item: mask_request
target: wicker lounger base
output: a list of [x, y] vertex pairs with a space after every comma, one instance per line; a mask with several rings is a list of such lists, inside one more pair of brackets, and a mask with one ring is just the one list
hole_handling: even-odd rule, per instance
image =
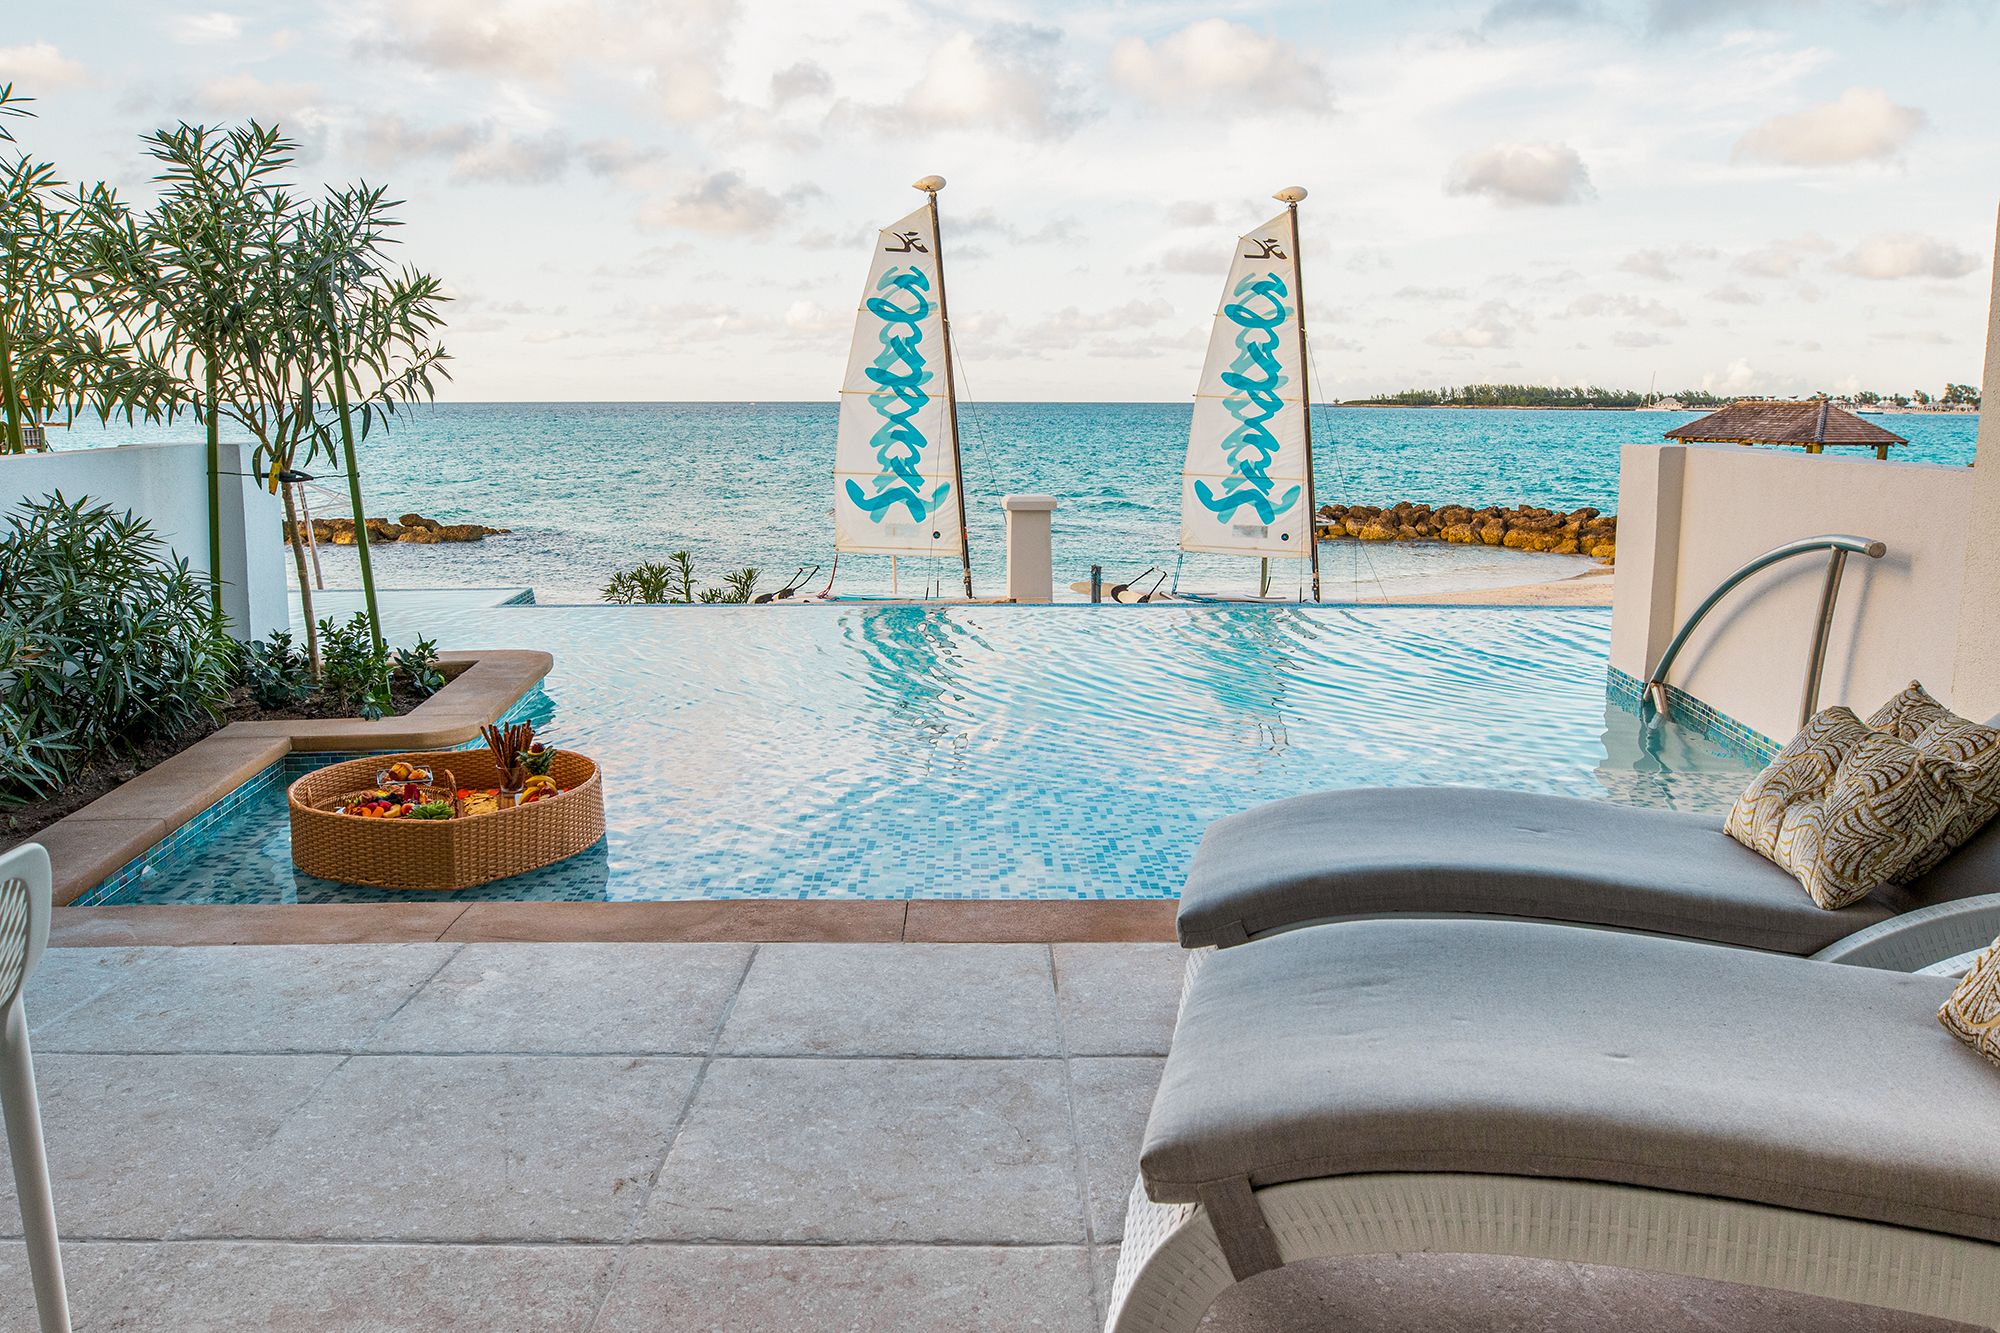
[[[1754, 1204], [1606, 1184], [1482, 1175], [1382, 1174], [1302, 1181], [1261, 1190], [1255, 1196], [1285, 1263], [1317, 1258], [1397, 1253], [1485, 1254], [1588, 1263], [1708, 1279], [1802, 1293], [1992, 1327], [2000, 1326], [2000, 1247], [1976, 1240]], [[1107, 1328], [1112, 1333], [1170, 1333], [1195, 1329], [1214, 1302], [1236, 1279], [1201, 1205], [1153, 1203], [1136, 1184], [1128, 1208]]]

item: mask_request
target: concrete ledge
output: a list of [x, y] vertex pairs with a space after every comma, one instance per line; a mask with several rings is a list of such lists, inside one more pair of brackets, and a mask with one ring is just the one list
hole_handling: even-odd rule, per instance
[[[553, 668], [553, 656], [539, 651], [496, 650], [441, 655], [441, 665], [451, 677], [441, 691], [405, 715], [373, 721], [350, 719], [275, 721], [230, 724], [32, 837], [48, 849], [54, 867], [54, 902], [64, 906], [98, 885], [188, 820], [291, 752], [446, 749], [476, 738], [481, 730], [529, 692]], [[174, 905], [166, 911], [195, 911], [193, 905]]]
[[584, 903], [538, 902], [462, 904], [450, 901], [365, 904], [227, 906], [172, 904], [57, 908], [49, 942], [56, 947], [433, 942], [832, 942], [841, 943], [962, 942], [1058, 943], [1173, 942], [1176, 900], [999, 902], [1001, 901], [707, 901]]

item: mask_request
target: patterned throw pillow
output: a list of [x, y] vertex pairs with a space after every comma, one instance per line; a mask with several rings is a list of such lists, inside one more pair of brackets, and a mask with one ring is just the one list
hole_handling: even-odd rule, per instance
[[1896, 735], [1927, 754], [1966, 765], [1973, 771], [1963, 786], [1964, 798], [1957, 812], [1925, 853], [1903, 873], [1910, 879], [1927, 872], [1980, 831], [2000, 810], [2000, 731], [1953, 714], [1914, 681], [1867, 720], [1869, 728]]
[[1820, 908], [1839, 909], [1904, 876], [1964, 805], [1968, 766], [1928, 754], [1893, 734], [1872, 730], [1849, 709], [1835, 706], [1814, 716], [1795, 739], [1750, 783], [1731, 811], [1725, 828], [1730, 836], [1793, 874]]
[[1976, 961], [1937, 1015], [1944, 1027], [1990, 1060], [2000, 1063], [2000, 940]]

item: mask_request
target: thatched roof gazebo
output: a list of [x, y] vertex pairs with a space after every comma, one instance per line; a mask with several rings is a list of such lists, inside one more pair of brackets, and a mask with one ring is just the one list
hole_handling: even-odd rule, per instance
[[1810, 454], [1820, 454], [1828, 447], [1873, 447], [1878, 459], [1887, 459], [1889, 447], [1908, 444], [1907, 439], [1866, 421], [1821, 399], [1816, 401], [1743, 400], [1665, 433], [1667, 439], [1683, 442], [1732, 443], [1746, 445], [1768, 444], [1802, 447]]

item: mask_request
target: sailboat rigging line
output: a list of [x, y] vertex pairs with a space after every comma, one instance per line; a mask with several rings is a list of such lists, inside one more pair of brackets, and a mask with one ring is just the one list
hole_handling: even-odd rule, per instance
[[1300, 352], [1306, 373], [1301, 386], [1304, 463], [1303, 472], [1306, 527], [1305, 532], [1310, 558], [1313, 601], [1318, 602], [1322, 596], [1316, 522], [1316, 502], [1312, 432], [1311, 354], [1306, 309], [1303, 257], [1300, 250], [1297, 195], [1290, 191], [1280, 191], [1280, 197], [1286, 204], [1290, 229]]
[[942, 235], [938, 217], [937, 191], [945, 183], [937, 177], [928, 177], [919, 183], [926, 196], [935, 252], [934, 257], [938, 280], [938, 299], [940, 327], [944, 343], [948, 423], [953, 455], [953, 475], [959, 522], [959, 539], [965, 597], [970, 601], [974, 598], [966, 499], [964, 487], [954, 369], [953, 343], [946, 285]]

